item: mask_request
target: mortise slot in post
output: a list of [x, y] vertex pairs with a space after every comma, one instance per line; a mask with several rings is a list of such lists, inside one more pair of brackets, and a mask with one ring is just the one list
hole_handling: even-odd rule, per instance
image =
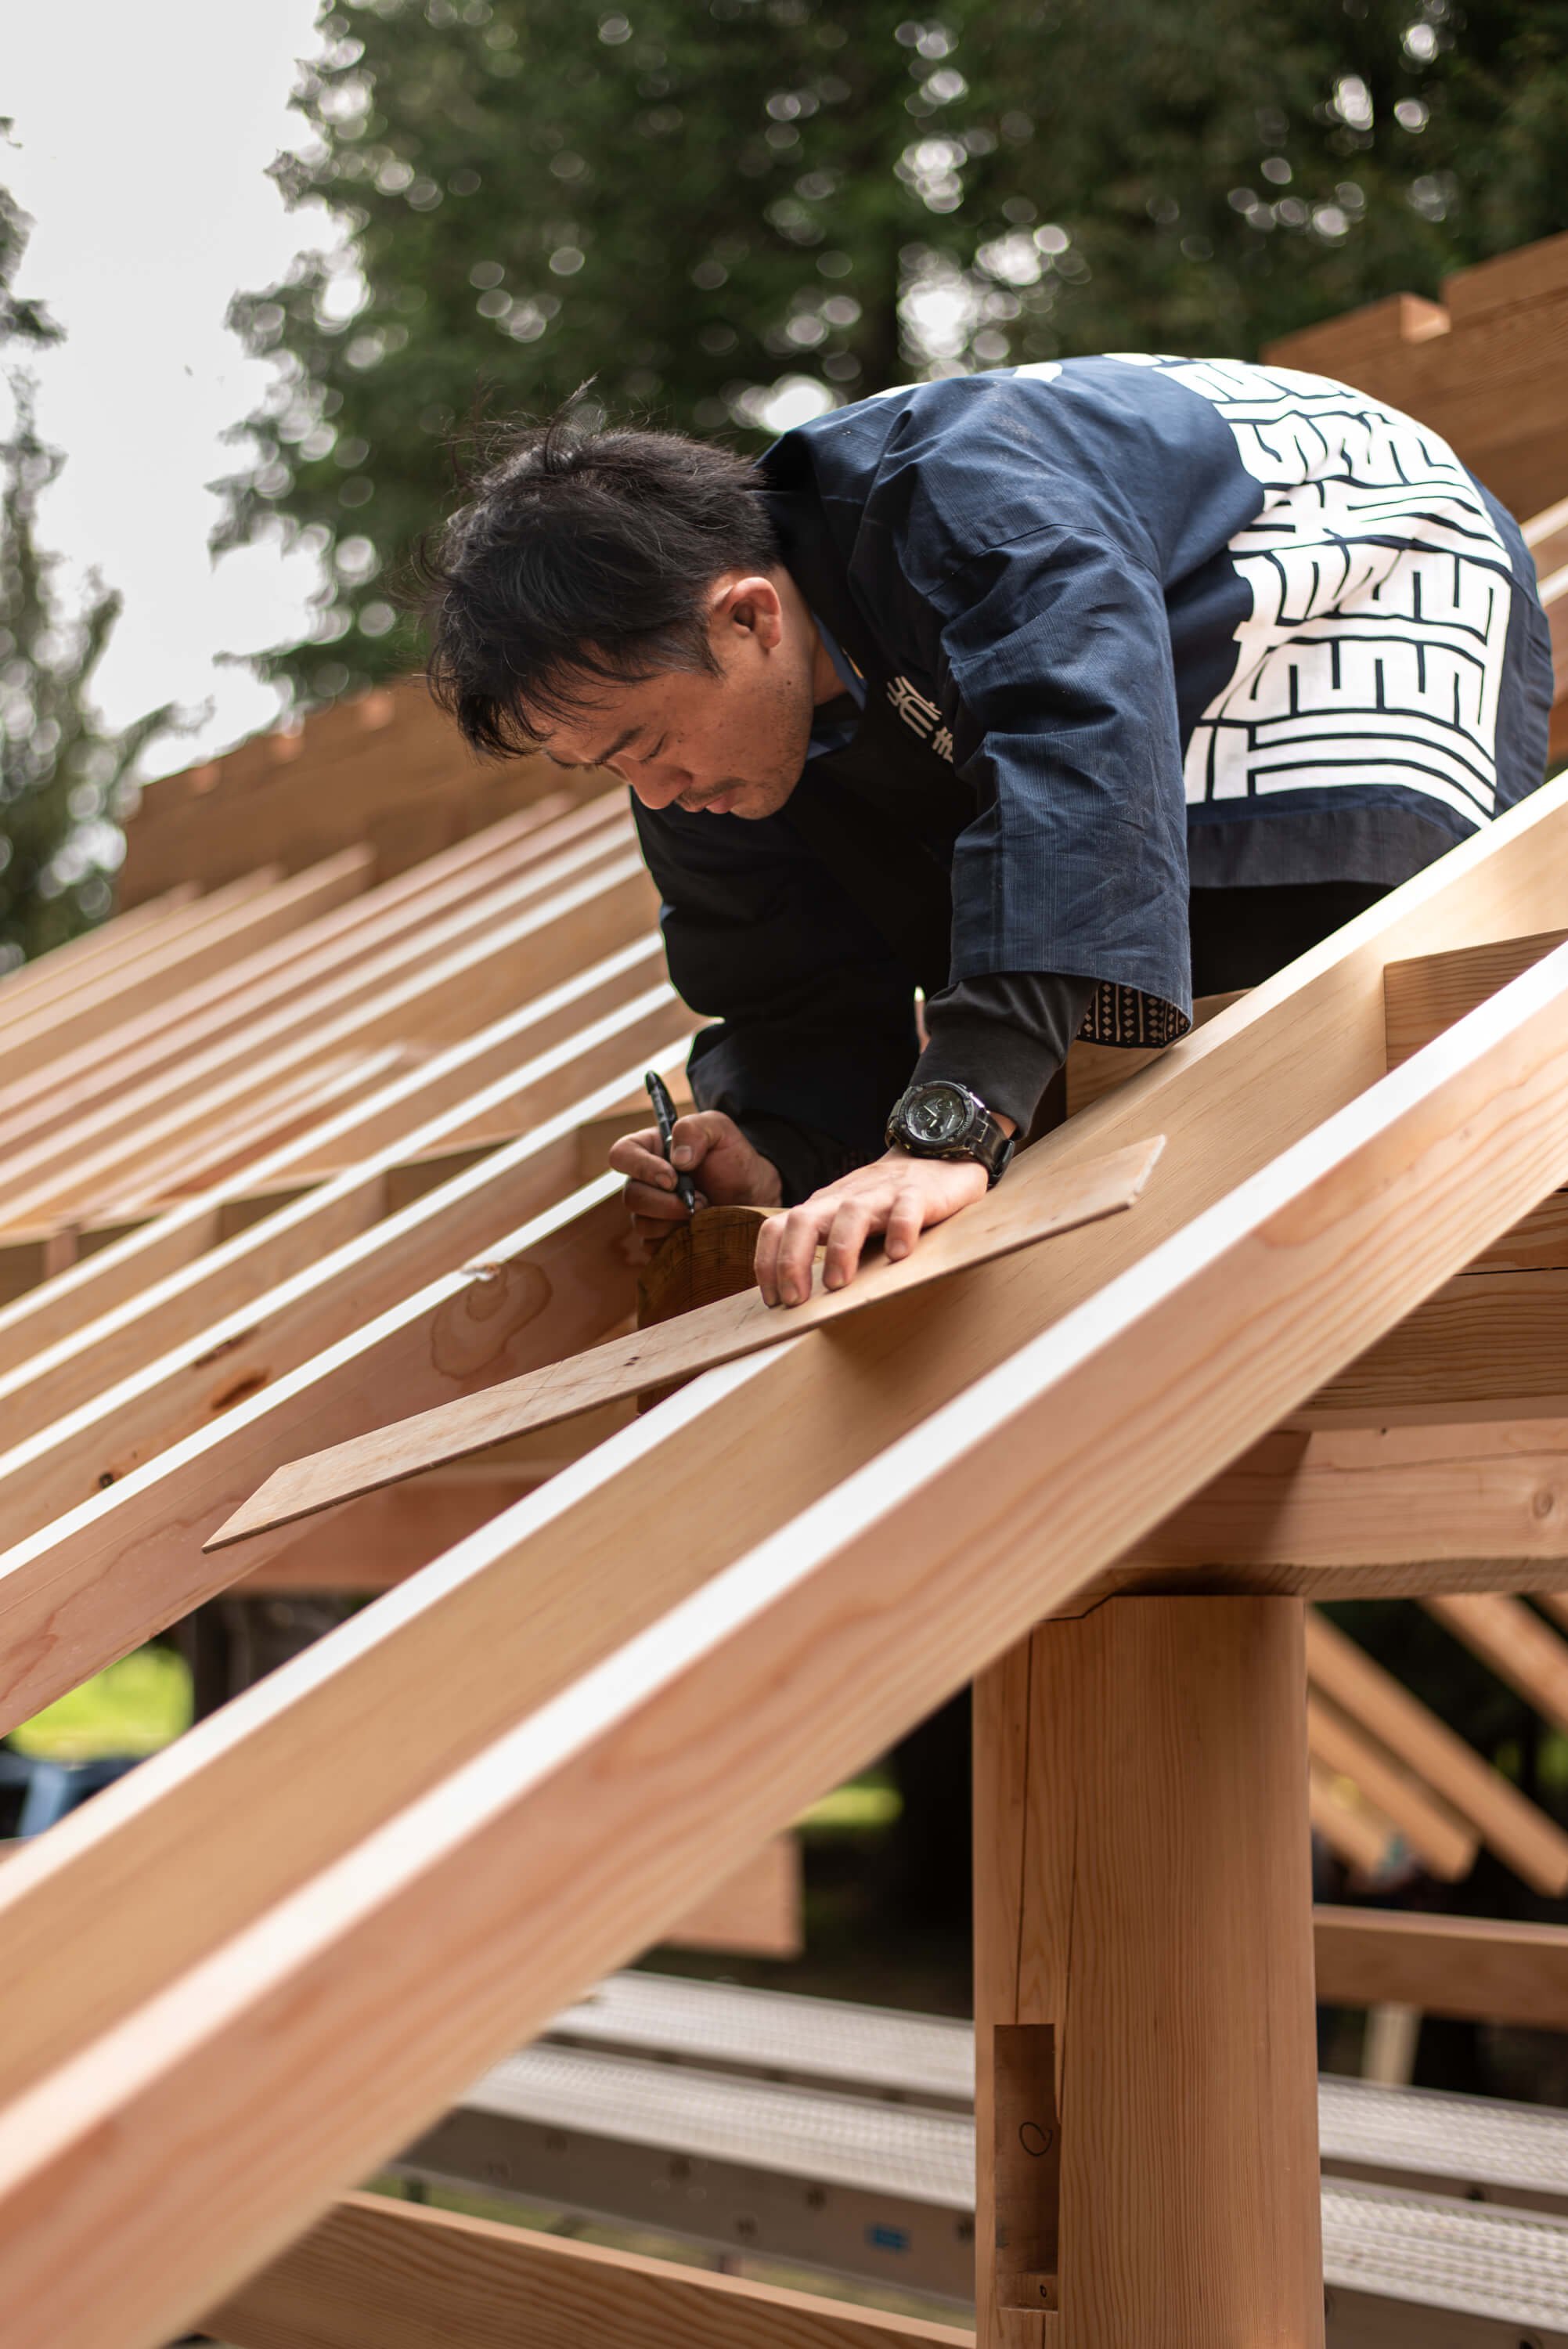
[[994, 2063], [995, 2262], [998, 2305], [1008, 2308], [1055, 2312], [1057, 2306], [1060, 2154], [1060, 2127], [1057, 2109], [1054, 2025], [1047, 2024], [1001, 2024], [994, 2027]]

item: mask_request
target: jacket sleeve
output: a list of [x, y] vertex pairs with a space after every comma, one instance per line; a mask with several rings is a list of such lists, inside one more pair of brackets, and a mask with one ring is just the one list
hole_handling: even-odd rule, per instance
[[697, 1104], [727, 1112], [779, 1167], [789, 1201], [882, 1153], [886, 1115], [909, 1080], [918, 1050], [912, 978], [822, 863], [780, 816], [758, 822], [669, 809], [655, 812], [635, 803], [634, 812], [645, 856], [662, 898], [661, 921], [672, 984], [691, 1009], [716, 1020], [697, 1035], [687, 1067]]
[[1102, 1041], [1163, 1045], [1184, 1032], [1191, 1019], [1185, 798], [1172, 651], [1161, 584], [1139, 554], [1097, 533], [1047, 521], [959, 565], [929, 594], [932, 666], [953, 738], [954, 763], [975, 794], [977, 814], [957, 839], [953, 862], [954, 981], [995, 972], [1057, 974], [1095, 982], [1084, 1031]]

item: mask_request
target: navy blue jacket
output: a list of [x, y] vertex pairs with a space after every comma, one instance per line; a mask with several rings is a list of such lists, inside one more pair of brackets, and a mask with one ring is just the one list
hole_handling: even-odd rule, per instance
[[661, 891], [671, 976], [688, 1003], [719, 1021], [699, 1038], [691, 1070], [697, 1098], [751, 1124], [779, 1119], [838, 1138], [850, 1157], [869, 1156], [915, 1057], [911, 995], [989, 974], [1054, 973], [1092, 984], [1081, 1033], [1125, 1044], [1169, 1041], [1191, 1019], [1188, 888], [1326, 880], [1395, 885], [1537, 785], [1543, 774], [1551, 663], [1530, 560], [1513, 523], [1433, 433], [1363, 395], [1314, 377], [1230, 361], [1084, 358], [906, 387], [839, 409], [783, 437], [759, 463], [787, 564], [848, 662], [858, 690], [860, 754], [824, 752], [780, 815], [762, 822], [637, 809], [644, 850]]

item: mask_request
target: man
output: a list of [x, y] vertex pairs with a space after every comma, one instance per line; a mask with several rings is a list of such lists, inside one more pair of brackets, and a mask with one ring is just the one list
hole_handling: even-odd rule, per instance
[[[689, 1062], [696, 1112], [676, 1124], [674, 1158], [709, 1200], [786, 1207], [761, 1232], [757, 1278], [770, 1304], [803, 1300], [819, 1244], [829, 1287], [849, 1281], [872, 1233], [894, 1257], [999, 1179], [1076, 1037], [1161, 1046], [1187, 1030], [1193, 994], [1255, 983], [1541, 783], [1552, 667], [1530, 559], [1514, 523], [1433, 433], [1361, 394], [1315, 377], [1247, 365], [1119, 356], [1021, 367], [890, 390], [789, 432], [756, 465], [681, 436], [550, 425], [523, 431], [480, 481], [430, 560], [433, 688], [479, 750], [606, 765], [631, 783], [644, 854], [660, 889], [671, 978], [708, 1026]], [[683, 1214], [652, 1130], [611, 1154], [645, 1237]]]

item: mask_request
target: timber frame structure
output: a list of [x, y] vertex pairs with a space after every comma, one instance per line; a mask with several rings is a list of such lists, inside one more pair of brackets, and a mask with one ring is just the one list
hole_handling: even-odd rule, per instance
[[[951, 1267], [943, 1280], [735, 1355], [723, 1300], [640, 1336], [635, 1375], [595, 1383], [634, 1303], [616, 1184], [598, 1170], [650, 1063], [676, 1073], [694, 1022], [669, 989], [624, 807], [593, 777], [564, 796], [530, 762], [480, 776], [408, 688], [332, 712], [153, 790], [132, 826], [122, 915], [105, 930], [0, 984], [0, 1729], [14, 1725], [222, 1589], [379, 1589], [379, 1599], [0, 1868], [0, 2291], [8, 2349], [149, 2349], [199, 2322], [240, 2349], [555, 2349], [601, 2336], [641, 2349], [958, 2349], [972, 2334], [348, 2194], [493, 2063], [747, 1868], [802, 1811], [970, 1679], [977, 1684], [977, 2340], [987, 2349], [1315, 2349], [1323, 2340], [1305, 1690], [1318, 1775], [1347, 1775], [1454, 1875], [1483, 1839], [1541, 1889], [1568, 1886], [1568, 1840], [1306, 1608], [1326, 1596], [1417, 1595], [1533, 1689], [1568, 1694], [1554, 1633], [1517, 1596], [1568, 1588], [1568, 774], [1160, 1056], [1077, 1056], [1069, 1120], [1019, 1160], [995, 1200], [1019, 1228], [1114, 1158], [1148, 1176], [1125, 1210]], [[1443, 310], [1406, 299], [1300, 336], [1276, 357], [1344, 377], [1429, 419], [1528, 523], [1559, 649], [1556, 758], [1568, 754], [1568, 237], [1454, 279]], [[1389, 1920], [1321, 1918], [1318, 1967], [1340, 1996], [1495, 1999], [1568, 2020], [1562, 1951], [1455, 1927], [1456, 1966]], [[325, 1448], [371, 1442], [378, 1464], [346, 1506], [211, 1547], [271, 1477]], [[581, 1354], [569, 1417], [490, 1421], [410, 1483], [409, 1417], [486, 1409]], [[640, 1417], [634, 1392], [689, 1381]]]

